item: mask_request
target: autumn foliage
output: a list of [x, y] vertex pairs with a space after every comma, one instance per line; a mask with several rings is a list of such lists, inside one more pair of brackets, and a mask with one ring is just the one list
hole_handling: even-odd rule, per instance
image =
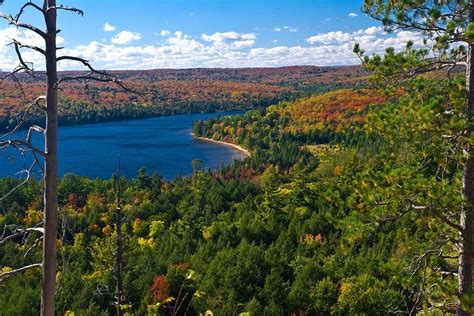
[[[245, 109], [270, 105], [279, 101], [343, 87], [352, 87], [364, 82], [365, 75], [359, 67], [324, 67], [303, 66], [299, 67], [240, 69], [197, 69], [132, 71], [110, 72], [125, 82], [128, 88], [141, 92], [141, 95], [130, 93], [105, 83], [90, 82], [86, 85], [76, 82], [63, 85], [59, 95], [60, 99], [59, 115], [61, 125], [135, 118], [172, 114], [206, 112], [235, 109]], [[19, 76], [22, 88], [15, 81], [4, 80], [0, 87], [0, 128], [14, 125], [17, 116], [27, 104], [44, 90], [44, 84], [41, 80]], [[41, 111], [36, 110], [27, 118], [32, 123], [41, 124]], [[71, 74], [71, 72], [60, 73], [60, 76]]]
[[158, 302], [162, 302], [168, 298], [169, 298], [171, 290], [170, 284], [169, 283], [164, 275], [160, 275], [154, 277], [152, 286], [151, 286], [150, 290], [152, 294], [154, 302], [156, 303]]
[[298, 101], [290, 104], [281, 111], [282, 115], [288, 116], [294, 124], [292, 126], [308, 129], [315, 129], [320, 128], [327, 124], [337, 128], [341, 128], [347, 126], [352, 122], [362, 122], [366, 117], [366, 110], [367, 106], [381, 104], [387, 100], [375, 90], [365, 89], [360, 90], [342, 89], [339, 90], [298, 100]]

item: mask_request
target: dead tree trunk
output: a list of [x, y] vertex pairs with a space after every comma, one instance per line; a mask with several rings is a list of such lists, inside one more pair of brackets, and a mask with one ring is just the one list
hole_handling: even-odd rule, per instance
[[[465, 150], [466, 160], [466, 165], [464, 169], [463, 180], [463, 190], [464, 202], [462, 206], [460, 223], [463, 229], [461, 233], [461, 246], [459, 258], [458, 281], [458, 288], [461, 299], [467, 294], [472, 291], [473, 265], [473, 261], [474, 241], [473, 237], [474, 231], [474, 149], [472, 145], [468, 144]], [[465, 113], [468, 124], [467, 131], [468, 136], [473, 133], [472, 118], [474, 103], [474, 43], [468, 43], [468, 52], [466, 66], [466, 92], [467, 96], [466, 101]], [[469, 0], [469, 21], [474, 23], [474, 0]], [[458, 307], [458, 315], [470, 315], [471, 313], [462, 309], [462, 305]]]
[[[79, 9], [63, 5], [57, 5], [56, 0], [43, 0], [43, 6], [38, 6], [33, 1], [25, 2], [16, 16], [0, 13], [0, 18], [7, 21], [10, 25], [33, 32], [43, 38], [46, 48], [23, 43], [13, 38], [13, 44], [20, 65], [0, 80], [12, 77], [16, 79], [16, 73], [24, 72], [31, 75], [35, 73], [31, 63], [25, 62], [21, 50], [26, 49], [42, 54], [46, 59], [47, 92], [46, 97], [41, 96], [25, 109], [22, 118], [13, 131], [8, 133], [0, 138], [0, 149], [15, 148], [24, 154], [25, 149], [32, 151], [35, 163], [26, 171], [28, 177], [20, 185], [24, 184], [30, 179], [31, 173], [38, 159], [38, 154], [44, 158], [44, 225], [42, 269], [41, 300], [41, 316], [53, 316], [55, 312], [56, 268], [56, 255], [58, 194], [58, 161], [57, 157], [58, 135], [58, 86], [62, 83], [68, 81], [82, 82], [86, 84], [90, 81], [114, 83], [126, 91], [137, 93], [125, 87], [122, 81], [104, 71], [98, 71], [85, 59], [78, 57], [65, 55], [57, 57], [57, 10], [69, 11], [82, 16], [83, 12]], [[19, 139], [11, 139], [3, 140], [6, 136], [10, 137], [21, 127], [27, 114], [34, 105], [45, 111], [46, 120], [44, 129], [35, 125], [30, 127], [26, 141]], [[44, 31], [30, 24], [26, 24], [19, 21], [23, 13], [28, 7], [42, 14], [46, 27]], [[64, 75], [58, 79], [57, 64], [62, 61], [75, 62], [85, 67], [88, 72], [75, 75]], [[34, 132], [42, 134], [45, 140], [44, 150], [36, 148], [31, 141], [31, 135]], [[123, 295], [123, 284], [118, 287], [118, 306], [120, 306]], [[117, 242], [121, 250], [121, 233], [119, 228], [120, 233]], [[40, 100], [46, 100], [46, 107], [39, 104]], [[20, 268], [13, 272], [20, 272], [26, 269]], [[36, 267], [40, 264], [35, 264], [28, 267]], [[120, 264], [120, 282], [122, 284]], [[121, 220], [121, 214], [117, 217]], [[122, 261], [120, 249], [120, 261]], [[18, 187], [15, 187], [9, 194]], [[0, 4], [4, 1], [0, 0]], [[20, 86], [20, 82], [16, 80]]]
[[119, 164], [117, 175], [117, 197], [116, 220], [116, 272], [115, 270], [116, 278], [116, 310], [117, 316], [122, 316], [123, 314], [122, 308], [124, 292], [123, 287], [123, 278], [122, 274], [123, 258], [122, 230], [122, 222], [121, 199], [120, 172], [120, 166]]
[[[473, 243], [474, 225], [474, 149], [472, 145], [468, 145], [466, 151], [467, 158], [463, 176], [463, 194], [465, 199], [461, 214], [461, 225], [463, 229], [461, 236], [461, 248], [459, 260], [459, 273], [458, 271], [459, 291], [461, 297], [471, 292], [472, 290], [473, 266], [473, 255], [474, 247]], [[471, 63], [474, 62], [474, 45], [469, 44], [469, 58], [472, 62], [468, 62], [467, 88], [468, 98], [468, 102], [466, 108], [466, 115], [469, 121], [468, 133], [473, 133], [472, 122], [472, 112], [474, 101], [474, 72]], [[470, 315], [470, 313], [463, 313], [462, 315]]]
[[54, 303], [55, 293], [56, 263], [57, 214], [58, 205], [57, 194], [57, 138], [58, 128], [57, 93], [57, 74], [56, 41], [57, 29], [56, 24], [57, 16], [55, 0], [45, 0], [43, 8], [45, 12], [45, 21], [47, 29], [45, 42], [46, 44], [46, 67], [47, 79], [46, 112], [45, 145], [44, 188], [44, 223], [43, 262], [42, 295], [41, 304], [41, 315], [46, 316], [50, 316], [54, 315], [55, 307]]

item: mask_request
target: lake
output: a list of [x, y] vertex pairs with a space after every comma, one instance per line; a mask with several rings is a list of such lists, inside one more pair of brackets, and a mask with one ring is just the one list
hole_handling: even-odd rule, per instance
[[[135, 177], [139, 168], [145, 167], [148, 174], [157, 172], [170, 180], [179, 175], [192, 175], [192, 159], [201, 159], [203, 168], [216, 169], [222, 165], [230, 164], [234, 159], [242, 159], [246, 156], [236, 149], [227, 146], [194, 139], [191, 135], [192, 122], [196, 120], [205, 120], [211, 117], [226, 115], [235, 115], [243, 112], [225, 112], [221, 113], [177, 115], [126, 121], [101, 123], [60, 128], [59, 137], [59, 174], [72, 173], [93, 178], [97, 177], [106, 179], [116, 172], [117, 162], [121, 160], [121, 173], [127, 177]], [[0, 156], [0, 177], [14, 176], [17, 171], [22, 169], [22, 160], [17, 155], [13, 161], [3, 152]], [[41, 135], [37, 135], [34, 142], [40, 142]]]

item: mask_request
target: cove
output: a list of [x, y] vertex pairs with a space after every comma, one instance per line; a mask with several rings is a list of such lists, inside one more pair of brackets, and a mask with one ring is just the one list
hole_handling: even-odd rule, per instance
[[[191, 163], [193, 159], [201, 159], [203, 168], [216, 169], [223, 165], [229, 164], [235, 159], [243, 159], [245, 154], [234, 148], [219, 144], [193, 139], [191, 131], [193, 121], [206, 119], [217, 116], [242, 114], [238, 111], [216, 113], [177, 115], [126, 121], [112, 122], [66, 127], [61, 127], [59, 131], [59, 175], [71, 173], [92, 178], [108, 179], [115, 173], [119, 159], [121, 163], [121, 174], [127, 177], [135, 177], [139, 168], [145, 167], [148, 174], [157, 172], [169, 180], [179, 175], [185, 176], [193, 173]], [[9, 151], [0, 154], [0, 177], [22, 176], [15, 173], [22, 169], [23, 162], [21, 157], [13, 154]], [[39, 143], [40, 136], [36, 135], [35, 143]]]

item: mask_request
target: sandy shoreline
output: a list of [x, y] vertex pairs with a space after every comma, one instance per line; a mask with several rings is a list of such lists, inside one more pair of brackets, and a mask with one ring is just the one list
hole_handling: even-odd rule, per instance
[[246, 157], [250, 157], [251, 155], [249, 151], [241, 146], [226, 142], [221, 141], [217, 141], [209, 138], [195, 136], [194, 132], [193, 134], [192, 132], [191, 134], [193, 138], [198, 140], [210, 142], [219, 144], [234, 148], [243, 153]]

